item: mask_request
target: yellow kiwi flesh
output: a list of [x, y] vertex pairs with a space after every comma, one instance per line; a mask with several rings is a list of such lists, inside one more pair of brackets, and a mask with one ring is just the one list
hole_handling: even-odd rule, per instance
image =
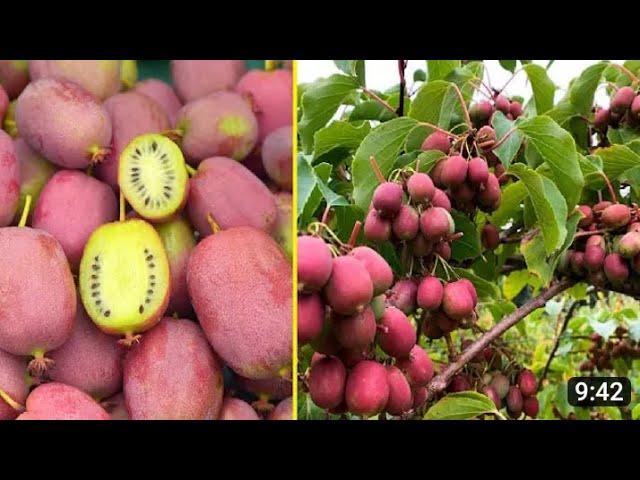
[[94, 231], [85, 247], [79, 270], [80, 294], [87, 313], [96, 325], [103, 331], [110, 334], [123, 334], [128, 336], [149, 329], [161, 319], [168, 305], [170, 286], [170, 278], [168, 258], [160, 237], [151, 225], [142, 220], [133, 219], [125, 221], [105, 224]]
[[188, 183], [188, 176], [183, 155], [178, 146], [171, 139], [159, 134], [147, 134], [135, 137], [123, 151], [119, 159], [118, 181], [120, 188], [128, 202], [140, 216], [151, 221], [163, 221], [170, 217], [182, 208], [186, 202]]

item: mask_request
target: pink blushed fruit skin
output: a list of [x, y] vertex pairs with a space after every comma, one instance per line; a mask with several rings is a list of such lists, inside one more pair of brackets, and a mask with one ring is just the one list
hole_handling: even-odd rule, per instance
[[371, 344], [374, 340], [376, 332], [376, 321], [374, 313], [371, 307], [366, 307], [362, 312], [349, 316], [341, 316], [335, 315], [333, 318], [333, 328], [335, 337], [343, 348], [353, 350], [359, 349], [363, 350]]
[[386, 369], [383, 365], [374, 361], [365, 360], [358, 363], [349, 374], [345, 389], [345, 396], [347, 407], [351, 413], [367, 417], [375, 415], [383, 411], [387, 403], [389, 396], [389, 388]]
[[[26, 142], [21, 138], [15, 138], [14, 145], [19, 164], [20, 174], [20, 198], [14, 221], [18, 223], [20, 217], [25, 203], [27, 194], [31, 195], [32, 202], [28, 217], [31, 218], [42, 188], [55, 173], [58, 169], [54, 165], [47, 161], [40, 155], [32, 150]], [[28, 220], [27, 224], [30, 224]]]
[[451, 141], [449, 137], [445, 134], [441, 132], [436, 131], [426, 137], [421, 146], [421, 150], [425, 151], [432, 150], [438, 150], [444, 153], [448, 153], [451, 147]]
[[16, 212], [19, 200], [20, 188], [20, 166], [13, 141], [9, 135], [0, 129], [0, 227], [8, 226], [11, 223]]
[[426, 401], [428, 392], [426, 387], [420, 387], [412, 390], [413, 397], [413, 401], [412, 406], [414, 409], [422, 405]]
[[168, 118], [171, 125], [175, 125], [175, 121], [178, 112], [182, 106], [181, 102], [174, 91], [171, 86], [160, 80], [156, 79], [148, 79], [136, 84], [134, 88], [135, 92], [145, 95], [157, 103], [164, 111]]
[[[9, 397], [13, 401], [24, 406], [29, 390], [26, 373], [27, 367], [26, 359], [16, 356], [10, 354], [0, 350], [0, 391]], [[10, 420], [16, 418], [19, 412], [13, 408], [0, 397], [0, 420]]]
[[214, 220], [223, 230], [235, 227], [249, 226], [263, 230], [268, 233], [274, 233], [277, 217], [277, 207], [275, 197], [259, 179], [241, 164], [229, 158], [223, 157], [213, 157], [203, 161], [199, 166], [197, 174], [190, 179], [187, 209], [191, 222], [202, 237], [212, 234], [207, 218], [210, 213]]
[[341, 360], [335, 357], [326, 356], [313, 363], [310, 370], [308, 381], [310, 396], [314, 403], [321, 408], [327, 409], [334, 408], [341, 404], [344, 399], [344, 393], [347, 376], [347, 371]]
[[333, 264], [331, 252], [328, 246], [321, 238], [308, 235], [304, 235], [297, 238], [298, 266], [298, 283], [301, 290], [309, 292], [315, 292], [321, 290], [327, 282], [331, 274]]
[[280, 188], [291, 191], [292, 187], [292, 144], [293, 134], [291, 126], [285, 126], [271, 132], [265, 139], [263, 143], [261, 152], [262, 160], [265, 170], [269, 176]]
[[30, 393], [26, 401], [26, 412], [19, 416], [17, 420], [110, 420], [110, 415], [93, 399], [89, 395], [74, 387], [59, 383], [53, 382], [40, 385]]
[[234, 87], [246, 70], [245, 62], [241, 60], [171, 60], [171, 72], [173, 81], [177, 94], [185, 103], [205, 96], [211, 93], [221, 90], [228, 90]]
[[363, 309], [371, 300], [373, 296], [373, 284], [370, 275], [362, 262], [355, 258], [350, 256], [344, 256], [333, 259], [332, 273], [325, 287], [324, 291], [327, 302], [336, 313], [343, 315], [352, 315]]
[[0, 84], [4, 89], [11, 100], [16, 99], [29, 82], [29, 75], [27, 62], [23, 60], [0, 60]]
[[310, 294], [299, 294], [298, 299], [298, 342], [302, 345], [306, 344], [310, 342], [319, 335], [322, 330], [325, 313], [325, 307], [321, 297], [316, 293]]
[[99, 400], [113, 395], [121, 390], [122, 382], [122, 359], [124, 351], [119, 346], [117, 337], [108, 335], [100, 331], [91, 321], [87, 315], [80, 301], [77, 307], [74, 327], [71, 337], [59, 348], [51, 352], [49, 356], [55, 363], [48, 373], [49, 377], [52, 381], [63, 383], [77, 388]]
[[364, 225], [364, 235], [367, 240], [377, 243], [379, 243], [389, 240], [391, 233], [391, 225], [390, 221], [382, 217], [375, 209], [371, 209], [367, 215]]
[[292, 277], [291, 266], [278, 244], [269, 236], [260, 230], [249, 227], [237, 227], [217, 233], [202, 240], [191, 254], [187, 275], [189, 294], [199, 321], [211, 345], [229, 367], [242, 376], [255, 379], [270, 378], [281, 375], [281, 371], [291, 363], [292, 329]]
[[1, 85], [0, 86], [0, 124], [4, 121], [4, 117], [9, 106], [9, 99], [7, 94]]
[[487, 181], [489, 172], [487, 162], [483, 158], [479, 157], [474, 157], [470, 159], [468, 166], [468, 181], [471, 183], [476, 185], [483, 184]]
[[65, 168], [80, 169], [86, 168], [92, 160], [92, 149], [99, 149], [109, 147], [112, 134], [112, 124], [107, 112], [94, 96], [73, 82], [48, 78], [44, 78], [30, 83], [19, 97], [16, 106], [16, 123], [21, 137], [36, 151], [53, 163]]
[[281, 400], [292, 395], [292, 379], [279, 377], [264, 379], [250, 379], [236, 375], [236, 380], [242, 389], [251, 393], [259, 397], [273, 401]]
[[439, 308], [442, 301], [444, 288], [438, 278], [433, 276], [428, 276], [422, 279], [418, 287], [417, 296], [417, 304], [422, 308], [428, 310], [435, 310]]
[[166, 251], [169, 262], [170, 274], [170, 294], [169, 305], [167, 309], [168, 314], [176, 314], [181, 317], [190, 317], [193, 313], [188, 294], [187, 283], [186, 279], [188, 262], [191, 253], [195, 247], [196, 243], [192, 227], [188, 221], [180, 215], [167, 222], [155, 226], [160, 236]]
[[373, 249], [365, 246], [361, 246], [353, 249], [349, 254], [363, 263], [369, 274], [373, 283], [374, 291], [373, 295], [376, 296], [386, 292], [391, 286], [393, 282], [393, 271], [385, 259]]
[[29, 356], [41, 351], [49, 351], [59, 347], [71, 336], [76, 312], [77, 299], [73, 278], [62, 248], [55, 238], [44, 231], [23, 227], [7, 227], [0, 230], [0, 283], [0, 348], [15, 355]]
[[413, 388], [425, 386], [430, 382], [434, 375], [434, 368], [433, 363], [425, 350], [417, 344], [411, 350], [406, 358], [397, 359], [396, 366], [403, 371], [412, 387]]
[[217, 418], [222, 404], [223, 394], [223, 381], [221, 367], [206, 339], [197, 324], [185, 319], [164, 318], [158, 325], [144, 335], [141, 341], [128, 352], [124, 362], [123, 379], [125, 403], [133, 420], [178, 419], [204, 420]]
[[293, 123], [292, 112], [293, 91], [292, 86], [292, 75], [290, 71], [281, 69], [268, 72], [257, 70], [253, 70], [248, 72], [241, 78], [236, 86], [236, 91], [249, 99], [258, 120], [259, 128], [259, 142], [263, 141], [269, 134], [279, 128]]
[[62, 170], [55, 174], [44, 187], [40, 195], [33, 214], [32, 227], [48, 232], [60, 242], [73, 272], [77, 273], [84, 248], [90, 236], [99, 226], [116, 220], [118, 215], [118, 208], [116, 196], [109, 186], [79, 171], [69, 170]]
[[414, 312], [416, 307], [417, 292], [418, 286], [414, 280], [410, 279], [404, 279], [396, 282], [392, 288], [388, 296], [388, 303], [399, 309], [403, 312], [408, 315]]
[[377, 186], [373, 194], [372, 201], [372, 205], [380, 214], [383, 218], [392, 218], [397, 215], [402, 206], [403, 189], [400, 184], [393, 182], [384, 182]]
[[216, 156], [225, 156], [241, 161], [250, 154], [257, 142], [258, 136], [258, 123], [248, 101], [236, 93], [220, 91], [198, 99], [184, 105], [178, 113], [174, 127], [182, 134], [181, 147], [187, 161], [196, 167], [204, 158]]
[[417, 235], [419, 228], [419, 214], [412, 206], [404, 204], [401, 207], [397, 215], [393, 220], [392, 225], [393, 234], [400, 240], [412, 240]]
[[42, 78], [52, 78], [70, 81], [79, 85], [100, 100], [104, 100], [119, 91], [121, 86], [120, 75], [120, 61], [116, 60], [30, 60], [29, 65], [29, 71], [32, 82]]
[[433, 197], [431, 201], [433, 207], [437, 207], [444, 208], [448, 212], [450, 212], [452, 208], [450, 200], [446, 193], [443, 190], [436, 188]]
[[109, 398], [104, 400], [99, 404], [109, 413], [111, 421], [112, 420], [120, 421], [131, 420], [128, 411], [127, 413], [124, 397], [122, 393], [119, 393]]
[[474, 303], [473, 298], [469, 291], [467, 286], [459, 281], [455, 281], [447, 284], [444, 288], [442, 306], [445, 313], [450, 317], [457, 320], [465, 318], [472, 314], [474, 307]]
[[396, 366], [390, 365], [386, 367], [387, 371], [387, 378], [389, 386], [389, 397], [385, 409], [389, 414], [398, 416], [409, 411], [412, 407], [413, 399], [411, 388], [404, 374]]
[[435, 188], [431, 177], [424, 173], [417, 172], [410, 176], [407, 182], [407, 188], [409, 195], [414, 202], [423, 202], [426, 200], [431, 200], [435, 192]]
[[292, 410], [293, 406], [292, 397], [288, 397], [280, 402], [276, 406], [269, 414], [267, 417], [267, 420], [273, 420], [277, 421], [284, 420], [293, 420], [293, 415]]
[[445, 185], [450, 187], [463, 183], [467, 175], [468, 169], [468, 163], [466, 159], [459, 155], [453, 155], [446, 159], [443, 164], [441, 174], [441, 182]]
[[420, 219], [420, 229], [423, 235], [429, 240], [435, 241], [444, 237], [445, 235], [454, 233], [455, 226], [451, 216], [444, 208], [438, 207], [432, 207], [422, 212]]
[[261, 420], [261, 419], [252, 406], [243, 400], [231, 397], [224, 397], [218, 418], [218, 420]]
[[98, 178], [107, 183], [116, 191], [118, 190], [118, 170], [120, 155], [129, 143], [138, 136], [149, 133], [159, 133], [169, 129], [170, 125], [167, 115], [158, 104], [146, 96], [134, 91], [130, 91], [112, 96], [104, 102], [103, 107], [108, 113], [112, 126], [111, 151], [95, 168], [95, 173]]
[[524, 370], [518, 374], [518, 385], [523, 396], [528, 397], [533, 395], [536, 393], [538, 385], [537, 384], [537, 380], [534, 373], [529, 370]]
[[378, 335], [378, 343], [384, 352], [391, 356], [398, 358], [403, 358], [408, 356], [416, 342], [416, 333], [415, 329], [404, 313], [400, 310], [394, 307], [387, 307], [380, 322], [382, 329]]
[[635, 97], [635, 93], [633, 88], [626, 86], [622, 87], [616, 92], [611, 101], [610, 110], [615, 113], [622, 114], [630, 107]]
[[629, 277], [629, 268], [623, 257], [616, 253], [611, 253], [605, 256], [603, 265], [604, 267], [604, 272], [608, 280], [615, 284], [621, 283]]

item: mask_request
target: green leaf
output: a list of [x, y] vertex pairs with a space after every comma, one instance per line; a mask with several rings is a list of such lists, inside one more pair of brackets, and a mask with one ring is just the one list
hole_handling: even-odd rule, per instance
[[554, 270], [552, 265], [550, 265], [548, 261], [543, 238], [541, 234], [537, 234], [531, 238], [522, 241], [520, 249], [525, 259], [529, 273], [537, 276], [541, 281], [544, 286], [548, 285], [553, 277]]
[[610, 147], [597, 149], [594, 153], [602, 159], [603, 168], [606, 175], [611, 179], [617, 178], [626, 171], [639, 165], [640, 165], [640, 155], [627, 146], [621, 145], [614, 145]]
[[391, 170], [408, 134], [416, 124], [415, 120], [405, 117], [401, 117], [382, 124], [371, 131], [364, 139], [355, 154], [352, 166], [352, 171], [354, 190], [353, 195], [355, 203], [363, 210], [367, 211], [373, 191], [379, 183], [370, 165], [370, 158], [373, 154], [383, 175], [387, 176]]
[[461, 66], [460, 60], [427, 60], [427, 73], [429, 82], [445, 79], [450, 72]]
[[470, 279], [469, 280], [473, 283], [479, 298], [484, 301], [492, 301], [501, 298], [501, 293], [495, 282], [490, 282], [480, 277], [470, 270], [459, 268], [454, 268], [454, 270], [459, 277]]
[[353, 76], [357, 78], [359, 84], [363, 86], [365, 85], [365, 64], [364, 60], [334, 60], [334, 64], [343, 72], [348, 75]]
[[570, 120], [580, 114], [579, 113], [576, 107], [568, 101], [561, 101], [552, 109], [544, 113], [555, 121], [560, 125], [563, 126]]
[[565, 223], [567, 215], [567, 204], [554, 183], [523, 164], [515, 164], [509, 169], [509, 173], [515, 175], [523, 182], [525, 186], [543, 236], [545, 251], [549, 255], [562, 245], [566, 235]]
[[607, 131], [607, 138], [611, 144], [627, 144], [635, 140], [640, 139], [640, 132], [635, 128], [627, 126], [623, 126], [616, 129], [610, 127]]
[[378, 102], [374, 100], [368, 100], [357, 104], [349, 115], [349, 121], [368, 120], [377, 120], [381, 122], [385, 122], [397, 117], [395, 114], [384, 107]]
[[511, 72], [512, 73], [514, 73], [517, 64], [517, 60], [499, 60], [500, 65], [505, 69]]
[[[460, 68], [457, 68], [451, 72], [446, 78], [446, 80], [457, 85], [460, 89], [466, 104], [470, 102], [477, 88], [474, 84], [481, 82], [484, 74], [484, 64], [479, 61], [472, 61]], [[462, 108], [458, 102], [456, 105], [456, 112], [462, 115]], [[475, 82], [470, 81], [475, 80]]]
[[640, 404], [638, 404], [632, 409], [631, 416], [632, 416], [632, 420], [639, 420], [640, 418]]
[[344, 99], [358, 87], [358, 83], [354, 77], [338, 74], [336, 74], [326, 79], [322, 79], [307, 86], [305, 92], [302, 96], [301, 100], [302, 110], [302, 117], [298, 125], [298, 129], [303, 147], [305, 153], [310, 153], [313, 148], [313, 140], [315, 132], [326, 124], [333, 116]]
[[426, 81], [426, 74], [425, 70], [419, 69], [414, 71], [413, 77], [413, 81], [415, 82], [422, 81], [422, 82]]
[[499, 227], [503, 226], [511, 220], [516, 219], [522, 214], [522, 203], [527, 196], [527, 190], [523, 182], [514, 182], [507, 185], [502, 191], [500, 206], [491, 216], [491, 223]]
[[425, 414], [424, 419], [429, 420], [463, 420], [475, 418], [481, 415], [494, 413], [498, 414], [495, 406], [491, 400], [486, 396], [477, 392], [471, 391], [448, 394], [430, 408]]
[[552, 170], [555, 182], [566, 201], [567, 208], [572, 210], [580, 198], [584, 180], [580, 168], [574, 140], [569, 133], [547, 116], [539, 116], [521, 122], [517, 127], [521, 130]]
[[576, 80], [572, 84], [569, 90], [569, 98], [572, 105], [576, 108], [578, 112], [584, 115], [588, 115], [592, 107], [595, 92], [600, 82], [602, 75], [608, 64], [605, 62], [600, 62], [586, 68]]
[[532, 276], [530, 272], [526, 270], [519, 270], [508, 273], [504, 280], [502, 288], [502, 293], [506, 299], [511, 300], [518, 296], [518, 295], [522, 290], [524, 288], [532, 282]]
[[[307, 169], [303, 168], [302, 172], [298, 168], [298, 224], [301, 229], [308, 224], [314, 213], [318, 208], [323, 199], [322, 194], [317, 186], [315, 178]], [[333, 167], [326, 163], [321, 163], [314, 167], [316, 176], [327, 182]], [[302, 187], [306, 192], [306, 198], [302, 198]]]
[[[511, 132], [510, 136], [494, 151], [504, 166], [507, 170], [518, 152], [523, 140], [522, 134], [518, 130]], [[513, 128], [515, 122], [508, 120], [504, 114], [498, 111], [493, 116], [492, 123], [495, 130], [497, 139], [500, 139]]]
[[448, 128], [452, 117], [452, 113], [458, 100], [451, 83], [439, 80], [437, 81], [425, 83], [418, 91], [416, 95], [409, 111], [408, 116], [417, 120], [434, 124], [444, 128]]
[[413, 165], [414, 169], [417, 164], [419, 166], [418, 170], [421, 172], [428, 173], [438, 161], [447, 156], [443, 152], [436, 150], [431, 150], [420, 153], [417, 158]]
[[555, 85], [548, 76], [547, 71], [541, 66], [534, 64], [528, 64], [523, 67], [528, 76], [533, 92], [533, 98], [537, 114], [540, 115], [553, 108], [554, 101]]
[[463, 236], [451, 243], [452, 254], [452, 258], [457, 261], [461, 261], [474, 258], [480, 255], [482, 251], [480, 240], [476, 225], [465, 215], [456, 211], [452, 211], [451, 214], [455, 224], [456, 232], [462, 232]]
[[341, 148], [349, 150], [355, 150], [367, 135], [371, 129], [369, 123], [363, 123], [359, 128], [348, 122], [340, 121], [336, 121], [317, 131], [314, 136], [314, 160], [320, 157], [331, 150]]
[[[322, 195], [329, 207], [339, 205], [348, 205], [349, 203], [341, 196], [332, 191], [323, 180], [312, 167], [308, 156], [300, 154], [298, 157], [298, 177], [304, 178], [305, 187], [304, 187], [307, 192], [309, 188], [310, 179], [312, 179]], [[301, 199], [299, 197], [298, 208], [299, 213], [304, 207], [304, 203], [301, 203]]]
[[[336, 222], [334, 227], [334, 231], [343, 242], [347, 242], [354, 227], [356, 221], [364, 221], [365, 212], [363, 211], [355, 205], [347, 205], [345, 206], [338, 206], [334, 208], [336, 216]], [[361, 231], [358, 242], [362, 240], [363, 232]]]

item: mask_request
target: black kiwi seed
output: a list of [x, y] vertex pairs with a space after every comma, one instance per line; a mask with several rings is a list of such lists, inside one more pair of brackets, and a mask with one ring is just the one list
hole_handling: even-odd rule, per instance
[[146, 257], [146, 261], [147, 259], [148, 261], [153, 259], [154, 258], [153, 255], [149, 255]]
[[109, 317], [111, 313], [110, 310], [108, 310], [104, 312], [104, 316], [107, 317]]
[[155, 152], [157, 149], [158, 146], [156, 141], [152, 142], [152, 150]]
[[144, 309], [143, 305], [140, 305], [138, 310], [141, 315], [144, 311]]

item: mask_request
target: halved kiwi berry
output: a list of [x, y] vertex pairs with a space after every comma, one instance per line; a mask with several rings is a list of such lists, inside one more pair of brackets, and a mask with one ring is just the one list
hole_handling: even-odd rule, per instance
[[129, 345], [135, 338], [133, 334], [147, 330], [156, 324], [162, 317], [168, 305], [170, 288], [170, 276], [168, 258], [159, 235], [149, 223], [139, 219], [104, 224], [94, 231], [85, 247], [79, 270], [79, 281], [81, 298], [87, 312], [96, 325], [103, 331], [110, 334], [123, 334], [127, 337], [122, 342]]
[[188, 176], [183, 155], [179, 147], [171, 139], [159, 134], [146, 134], [134, 138], [122, 152], [119, 162], [118, 183], [127, 201], [140, 216], [151, 221], [161, 221], [166, 220], [182, 208], [186, 202], [188, 191]]

